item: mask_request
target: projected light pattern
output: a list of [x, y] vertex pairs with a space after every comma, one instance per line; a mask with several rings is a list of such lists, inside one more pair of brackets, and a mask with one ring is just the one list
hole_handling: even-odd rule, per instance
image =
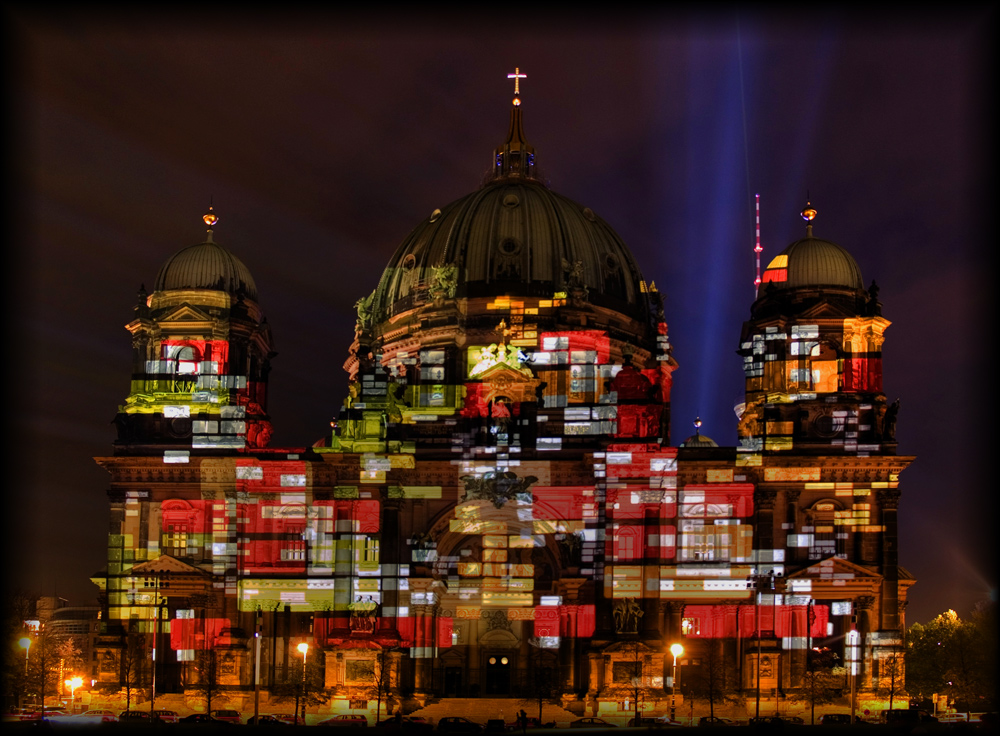
[[[520, 106], [512, 108], [509, 134], [482, 189], [433, 211], [398, 248], [374, 292], [356, 302], [357, 323], [347, 359], [348, 389], [325, 438], [310, 447], [270, 448], [266, 401], [271, 342], [249, 273], [211, 241], [196, 247], [227, 266], [219, 276], [167, 265], [152, 296], [142, 292], [133, 322], [133, 379], [113, 456], [97, 460], [112, 474], [108, 570], [101, 578], [109, 616], [102, 677], [109, 684], [125, 680], [131, 636], [173, 653], [155, 663], [164, 688], [204, 683], [205, 663], [221, 653], [226, 685], [248, 686], [251, 642], [258, 641], [262, 688], [313, 687], [330, 693], [333, 713], [370, 707], [373, 677], [387, 675], [385, 695], [411, 712], [435, 697], [509, 696], [546, 690], [594, 715], [610, 715], [636, 699], [660, 709], [670, 677], [669, 645], [684, 643], [689, 677], [705, 676], [706, 657], [720, 657], [741, 688], [800, 689], [814, 647], [840, 652], [850, 631], [862, 687], [900, 628], [910, 578], [896, 558], [898, 480], [912, 458], [895, 457], [896, 403], [882, 394], [881, 351], [886, 327], [875, 287], [861, 289], [858, 266], [846, 251], [810, 234], [770, 261], [740, 339], [746, 398], [739, 408], [739, 448], [724, 448], [700, 432], [673, 446], [670, 431], [675, 360], [660, 293], [642, 274], [618, 235], [592, 211], [552, 192], [534, 177], [534, 150], [524, 142]], [[706, 373], [697, 391], [716, 385]]]

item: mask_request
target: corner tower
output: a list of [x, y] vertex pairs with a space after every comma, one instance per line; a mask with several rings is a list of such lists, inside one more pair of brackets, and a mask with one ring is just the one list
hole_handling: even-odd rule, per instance
[[743, 326], [739, 354], [743, 356], [746, 383], [745, 402], [740, 410], [739, 432], [741, 449], [748, 452], [847, 453], [896, 454], [895, 415], [899, 404], [888, 405], [882, 384], [882, 344], [890, 322], [883, 317], [876, 284], [865, 290], [860, 269], [851, 254], [837, 244], [814, 237], [812, 222], [817, 212], [808, 203], [801, 216], [807, 221], [805, 237], [791, 244], [771, 261], [762, 277], [749, 320]]
[[115, 418], [118, 436], [115, 446], [116, 454], [180, 453], [239, 450], [266, 447], [272, 432], [267, 410], [267, 384], [273, 350], [269, 326], [257, 301], [258, 295], [253, 277], [239, 258], [212, 238], [217, 217], [211, 209], [203, 218], [208, 228], [205, 242], [183, 248], [169, 258], [159, 270], [151, 295], [141, 286], [134, 318], [126, 327], [132, 335], [133, 355], [132, 379], [129, 395]]

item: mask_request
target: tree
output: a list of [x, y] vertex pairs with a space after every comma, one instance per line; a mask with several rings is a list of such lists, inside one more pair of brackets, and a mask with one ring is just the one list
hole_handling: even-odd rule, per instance
[[[11, 590], [3, 597], [2, 622], [3, 649], [2, 672], [3, 679], [2, 692], [3, 696], [10, 701], [17, 701], [23, 707], [29, 685], [28, 679], [26, 650], [20, 644], [21, 639], [28, 639], [34, 647], [34, 635], [27, 627], [24, 621], [33, 618], [35, 598], [22, 590]], [[29, 647], [27, 654], [32, 654]]]
[[381, 706], [384, 700], [387, 701], [392, 689], [392, 652], [398, 650], [394, 647], [372, 645], [379, 647], [373, 650], [373, 657], [369, 660], [353, 660], [352, 665], [354, 669], [353, 675], [356, 680], [360, 676], [372, 683], [369, 687], [352, 688], [354, 693], [367, 699], [376, 701], [376, 726], [381, 722]]
[[206, 700], [206, 712], [211, 713], [213, 696], [218, 691], [218, 662], [216, 649], [197, 650], [193, 664], [195, 679], [190, 685], [190, 689]]
[[997, 636], [996, 603], [982, 602], [973, 612], [968, 621], [962, 621], [952, 609], [941, 614], [927, 624], [914, 624], [908, 629], [906, 647], [906, 686], [910, 694], [928, 700], [933, 694], [943, 694], [955, 701], [960, 710], [986, 711], [996, 709], [996, 652]]
[[900, 646], [893, 647], [883, 654], [879, 660], [878, 678], [876, 691], [881, 697], [889, 696], [889, 710], [893, 709], [896, 697], [904, 693], [905, 679], [905, 643]]
[[535, 638], [528, 641], [532, 645], [528, 670], [523, 673], [523, 690], [531, 696], [525, 699], [527, 705], [537, 705], [539, 722], [541, 723], [544, 703], [552, 698], [553, 691], [559, 688], [560, 684], [559, 676], [558, 657], [554, 651], [540, 646], [539, 640]]
[[737, 690], [738, 684], [736, 672], [726, 665], [723, 649], [723, 641], [719, 639], [706, 639], [701, 656], [701, 666], [689, 668], [684, 689], [693, 697], [707, 700], [709, 704], [709, 715], [715, 717], [715, 705], [742, 703], [742, 698]]
[[642, 708], [649, 690], [649, 676], [652, 670], [651, 649], [641, 642], [635, 641], [625, 641], [608, 649], [608, 653], [614, 652], [612, 664], [612, 682], [605, 688], [608, 695], [622, 701], [626, 701], [632, 704], [635, 722], [639, 722]]
[[300, 704], [304, 715], [307, 706], [325, 704], [331, 698], [324, 684], [324, 673], [320, 656], [306, 657], [306, 664], [297, 663], [297, 667], [289, 667], [286, 671], [286, 678], [284, 682], [274, 683], [271, 688], [271, 695], [280, 701], [294, 701], [296, 721], [299, 717]]
[[842, 695], [847, 673], [847, 669], [840, 665], [840, 657], [828, 647], [813, 647], [807, 654], [807, 667], [802, 679], [802, 687], [792, 696], [810, 705], [810, 723], [815, 726], [815, 712], [816, 706], [830, 703]]
[[121, 679], [126, 693], [126, 710], [131, 710], [131, 705], [133, 698], [133, 691], [136, 691], [135, 698], [137, 703], [142, 701], [142, 694], [145, 689], [150, 660], [145, 635], [138, 631], [133, 630], [125, 633], [122, 638], [120, 666]]
[[45, 696], [57, 694], [60, 675], [59, 667], [60, 661], [59, 649], [63, 642], [43, 629], [32, 637], [32, 643], [28, 659], [27, 689], [29, 694], [34, 694], [39, 707], [44, 706]]

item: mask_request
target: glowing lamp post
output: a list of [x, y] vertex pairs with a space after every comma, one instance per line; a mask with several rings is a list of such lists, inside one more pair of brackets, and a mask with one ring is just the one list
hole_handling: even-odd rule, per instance
[[23, 637], [18, 642], [20, 647], [24, 648], [25, 652], [25, 660], [24, 673], [25, 677], [24, 692], [25, 701], [21, 703], [22, 706], [26, 706], [28, 682], [27, 684], [28, 671], [29, 653], [32, 641], [29, 637]]
[[676, 705], [677, 673], [677, 660], [684, 652], [683, 646], [678, 643], [670, 645], [670, 651], [673, 656], [673, 661], [671, 681], [671, 696], [670, 719], [675, 721]]
[[856, 693], [856, 679], [859, 672], [860, 652], [860, 635], [858, 631], [852, 628], [847, 634], [846, 659], [849, 665], [849, 669], [851, 688], [850, 696], [851, 708], [851, 723], [855, 724], [857, 702]]
[[[307, 642], [302, 642], [297, 645], [298, 652], [301, 652], [303, 659], [303, 665], [301, 685], [303, 720], [303, 725], [305, 722], [305, 689], [306, 667], [306, 663], [309, 646]], [[295, 725], [298, 725], [298, 707], [296, 707]]]
[[25, 676], [27, 676], [28, 670], [28, 665], [29, 653], [31, 645], [31, 639], [27, 637], [24, 637], [19, 640], [19, 646], [25, 649]]
[[66, 679], [64, 683], [71, 691], [71, 710], [75, 711], [75, 689], [81, 686], [83, 682], [82, 677], [73, 677], [75, 678]]

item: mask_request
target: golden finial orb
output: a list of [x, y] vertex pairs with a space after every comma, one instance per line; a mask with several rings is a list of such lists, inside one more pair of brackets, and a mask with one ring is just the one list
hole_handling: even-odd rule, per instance
[[811, 206], [811, 203], [807, 200], [806, 206], [801, 213], [802, 218], [808, 222], [813, 220], [817, 214], [817, 210]]
[[219, 218], [214, 212], [212, 206], [210, 206], [209, 211], [203, 216], [203, 220], [207, 226], [211, 229], [217, 222]]

